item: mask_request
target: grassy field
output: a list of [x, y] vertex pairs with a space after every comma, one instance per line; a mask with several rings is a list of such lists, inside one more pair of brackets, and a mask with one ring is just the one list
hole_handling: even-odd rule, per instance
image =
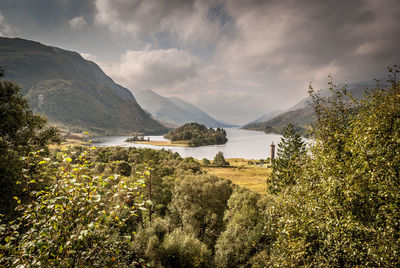
[[231, 180], [235, 184], [255, 191], [261, 193], [266, 193], [266, 180], [272, 170], [268, 167], [262, 166], [258, 166], [253, 164], [249, 164], [247, 159], [234, 159], [226, 159], [230, 163], [230, 167], [212, 167], [210, 166], [201, 168], [210, 174], [215, 175], [219, 177]]

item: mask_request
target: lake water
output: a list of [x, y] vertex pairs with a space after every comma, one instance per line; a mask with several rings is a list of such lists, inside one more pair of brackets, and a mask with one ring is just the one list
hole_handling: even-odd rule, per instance
[[[270, 147], [271, 143], [278, 144], [283, 136], [275, 134], [266, 134], [263, 132], [238, 129], [239, 128], [226, 128], [228, 142], [223, 145], [216, 145], [196, 147], [185, 147], [163, 146], [156, 146], [144, 144], [139, 144], [124, 142], [129, 136], [109, 136], [99, 137], [94, 140], [102, 141], [96, 144], [96, 146], [116, 146], [129, 147], [148, 148], [159, 149], [163, 148], [174, 152], [178, 152], [182, 157], [192, 157], [198, 159], [206, 158], [210, 160], [220, 151], [223, 153], [225, 158], [265, 159], [265, 158], [270, 157]], [[167, 140], [160, 136], [145, 136], [145, 140], [149, 137], [151, 141], [163, 141]]]

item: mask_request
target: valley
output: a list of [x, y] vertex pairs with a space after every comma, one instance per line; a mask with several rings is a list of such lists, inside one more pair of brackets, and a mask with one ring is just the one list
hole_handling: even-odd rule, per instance
[[99, 1], [19, 1], [3, 0], [0, 12], [0, 267], [218, 267], [400, 267], [400, 95], [398, 47], [400, 8], [391, 0], [376, 4], [371, 1], [319, 1], [298, 3], [281, 1]]

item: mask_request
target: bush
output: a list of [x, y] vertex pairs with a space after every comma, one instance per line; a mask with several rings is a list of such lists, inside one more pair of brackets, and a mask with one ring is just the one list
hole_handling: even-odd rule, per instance
[[131, 172], [131, 167], [128, 162], [124, 161], [119, 161], [121, 162], [118, 162], [117, 166], [117, 170], [116, 170], [118, 174], [120, 174], [124, 176], [130, 176]]
[[212, 254], [205, 244], [203, 243], [191, 234], [187, 234], [184, 230], [180, 229], [175, 229], [171, 234], [167, 234], [162, 244], [162, 264], [166, 267], [211, 267], [212, 261]]
[[[91, 175], [91, 164], [86, 157], [87, 152], [83, 152], [78, 158], [78, 163], [72, 164], [72, 160], [69, 154], [60, 152], [57, 158], [57, 163], [45, 158], [38, 163], [41, 167], [41, 176], [50, 176], [54, 179], [49, 186], [40, 191], [31, 191], [33, 202], [30, 204], [21, 204], [18, 209], [23, 215], [9, 224], [2, 224], [0, 234], [2, 238], [1, 251], [1, 264], [7, 266], [44, 266], [49, 267], [64, 266], [125, 266], [133, 262], [129, 248], [131, 244], [132, 228], [126, 225], [130, 219], [136, 217], [138, 210], [142, 208], [143, 200], [139, 193], [144, 181], [111, 176], [105, 177]], [[36, 184], [36, 180], [29, 183]], [[19, 200], [17, 196], [13, 199]]]
[[173, 191], [173, 197], [169, 207], [172, 218], [177, 226], [182, 225], [188, 232], [193, 234], [203, 242], [210, 248], [213, 248], [216, 240], [221, 232], [224, 228], [223, 215], [227, 207], [227, 202], [232, 192], [232, 189], [230, 181], [217, 178], [217, 177], [203, 174], [201, 175], [188, 175], [181, 179], [176, 181]]
[[207, 158], [203, 158], [202, 161], [202, 165], [205, 166], [209, 166], [211, 163]]
[[215, 156], [213, 161], [213, 165], [219, 167], [225, 167], [230, 165], [229, 162], [226, 161], [222, 152], [218, 152]]
[[275, 240], [275, 236], [276, 228], [272, 227], [279, 218], [277, 215], [268, 211], [268, 207], [273, 208], [276, 204], [270, 199], [246, 189], [240, 188], [234, 191], [228, 202], [229, 209], [225, 212], [224, 219], [227, 223], [226, 229], [218, 238], [216, 245], [215, 261], [218, 267], [250, 267], [253, 263], [251, 259], [262, 250], [269, 249]]

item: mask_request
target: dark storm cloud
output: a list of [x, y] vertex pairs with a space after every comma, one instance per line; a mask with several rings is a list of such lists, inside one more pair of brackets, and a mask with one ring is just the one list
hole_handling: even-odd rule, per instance
[[193, 102], [215, 116], [232, 122], [245, 123], [272, 109], [286, 108], [305, 96], [308, 82], [312, 81], [317, 87], [324, 87], [329, 73], [339, 82], [350, 82], [384, 76], [386, 66], [400, 63], [400, 6], [396, 0], [286, 0], [248, 0], [173, 0], [169, 1], [147, 0], [92, 0], [80, 1], [64, 0], [32, 1], [0, 1], [0, 34], [7, 35], [11, 33], [82, 52], [87, 57], [94, 59], [118, 82], [129, 87], [142, 88], [151, 88], [164, 95], [176, 95]]

